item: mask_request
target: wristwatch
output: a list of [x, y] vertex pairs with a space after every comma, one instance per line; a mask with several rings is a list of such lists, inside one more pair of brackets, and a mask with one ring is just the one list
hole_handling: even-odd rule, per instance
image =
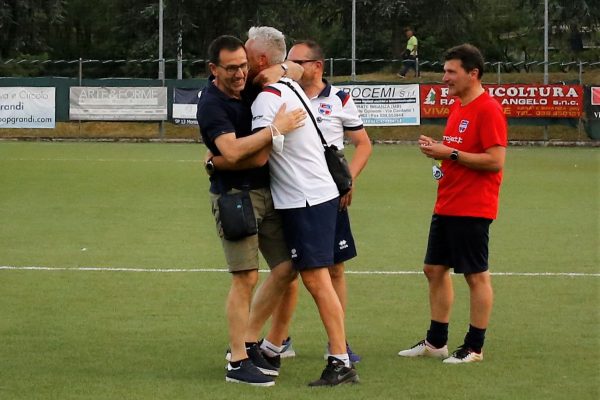
[[215, 165], [214, 167], [213, 157], [211, 157], [206, 161], [205, 166], [206, 173], [210, 176], [212, 176], [215, 171]]
[[281, 63], [280, 65], [283, 70], [283, 73], [282, 78], [288, 77], [287, 76], [289, 68], [285, 63]]
[[458, 150], [454, 149], [450, 155], [450, 160], [457, 161], [459, 157], [459, 153]]

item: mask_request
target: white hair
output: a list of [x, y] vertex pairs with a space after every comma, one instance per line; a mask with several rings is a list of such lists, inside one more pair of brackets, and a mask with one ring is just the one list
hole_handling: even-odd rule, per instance
[[272, 27], [264, 26], [258, 27], [251, 27], [248, 32], [248, 36], [249, 40], [253, 40], [258, 48], [266, 54], [270, 65], [281, 63], [285, 61], [287, 51], [286, 50], [285, 37], [282, 32]]

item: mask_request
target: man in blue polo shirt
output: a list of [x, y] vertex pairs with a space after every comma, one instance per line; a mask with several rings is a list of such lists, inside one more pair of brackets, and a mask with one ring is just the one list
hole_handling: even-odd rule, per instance
[[[302, 125], [304, 117], [302, 109], [285, 113], [285, 107], [281, 108], [270, 125], [256, 132], [251, 131], [252, 115], [248, 104], [244, 102], [241, 93], [246, 85], [248, 74], [248, 61], [243, 43], [233, 36], [221, 36], [213, 41], [209, 47], [209, 67], [214, 79], [203, 92], [198, 103], [197, 117], [204, 143], [213, 154], [220, 157], [222, 163], [236, 168], [235, 170], [215, 169], [211, 159], [206, 164], [210, 177], [210, 193], [212, 209], [232, 280], [226, 308], [231, 352], [231, 360], [227, 366], [226, 381], [261, 386], [274, 386], [273, 376], [278, 376], [278, 370], [264, 359], [256, 343], [245, 343], [252, 292], [258, 280], [258, 251], [259, 247], [270, 268], [281, 266], [280, 271], [289, 271], [289, 257], [282, 232], [281, 217], [274, 211], [270, 188], [269, 168], [266, 164], [273, 139], [273, 132], [285, 134]], [[218, 199], [222, 194], [242, 190], [249, 191], [258, 228], [258, 233], [239, 240], [228, 240], [223, 236]]]

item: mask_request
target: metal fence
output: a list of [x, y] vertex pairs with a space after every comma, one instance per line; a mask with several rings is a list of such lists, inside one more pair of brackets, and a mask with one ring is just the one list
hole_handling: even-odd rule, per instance
[[[158, 59], [154, 58], [142, 59], [81, 59], [75, 60], [8, 59], [0, 61], [0, 76], [9, 77], [31, 77], [56, 76], [82, 79], [115, 78], [135, 78], [154, 79], [158, 76], [162, 65], [166, 78], [175, 79], [205, 77], [207, 73], [207, 59]], [[493, 61], [485, 63], [486, 74], [495, 73], [497, 83], [504, 83], [503, 75], [509, 73], [542, 73], [546, 64], [550, 73], [575, 73], [578, 81], [583, 84], [583, 74], [588, 71], [600, 70], [600, 61], [586, 61], [576, 60], [547, 62], [531, 60], [515, 62]], [[416, 64], [417, 73], [442, 72], [444, 63], [440, 61], [420, 60], [386, 59], [356, 59], [358, 80], [364, 80], [359, 76], [377, 73], [390, 74], [399, 71], [403, 63], [411, 62]], [[326, 58], [325, 72], [330, 77], [351, 77], [352, 58]]]
[[[168, 90], [169, 116], [170, 120], [174, 88], [198, 87], [199, 81], [204, 81], [207, 75], [206, 60], [202, 59], [110, 59], [104, 60], [92, 59], [62, 60], [12, 59], [0, 61], [0, 86], [53, 86], [57, 88], [57, 122], [69, 122], [69, 86], [166, 86]], [[486, 83], [533, 83], [541, 83], [546, 63], [537, 61], [519, 62], [486, 62]], [[565, 83], [592, 86], [600, 86], [600, 61], [553, 61], [546, 64], [552, 77], [547, 83]], [[358, 82], [376, 82], [399, 83], [395, 75], [408, 60], [396, 59], [355, 59]], [[596, 127], [593, 136], [588, 129], [592, 124], [600, 125], [600, 120], [596, 121], [549, 119], [538, 119], [534, 121], [519, 119], [514, 125], [531, 125], [544, 129], [541, 135], [533, 135], [545, 141], [552, 138], [546, 126], [561, 124], [577, 129], [577, 139], [583, 136], [583, 122], [587, 123], [586, 130], [593, 139], [600, 139], [600, 126]], [[410, 83], [441, 83], [443, 61], [416, 60], [417, 74], [421, 72], [421, 78]], [[327, 58], [325, 67], [327, 75], [337, 81], [351, 81], [351, 58]], [[165, 79], [157, 79], [160, 64], [165, 67]], [[183, 67], [183, 79], [176, 79], [179, 64]], [[160, 122], [160, 137], [163, 138], [163, 123]]]

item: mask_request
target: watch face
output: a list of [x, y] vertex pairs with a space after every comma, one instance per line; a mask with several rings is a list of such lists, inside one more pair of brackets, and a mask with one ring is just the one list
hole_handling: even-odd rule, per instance
[[458, 152], [457, 150], [453, 150], [450, 156], [451, 161], [452, 160], [457, 160], [458, 158]]
[[205, 167], [206, 172], [211, 176], [215, 169], [214, 164], [212, 161], [213, 160], [210, 160], [206, 162]]

